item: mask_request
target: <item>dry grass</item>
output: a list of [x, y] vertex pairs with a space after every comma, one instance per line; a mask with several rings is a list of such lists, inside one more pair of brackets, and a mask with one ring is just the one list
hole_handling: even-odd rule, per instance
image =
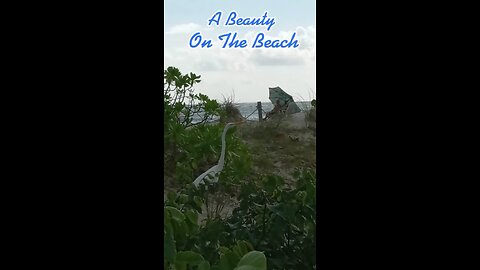
[[276, 174], [284, 177], [288, 180], [293, 180], [291, 175], [297, 167], [316, 169], [316, 140], [311, 131], [307, 129], [299, 130], [294, 130], [286, 128], [273, 121], [272, 122], [256, 123], [251, 123], [243, 125], [237, 132], [238, 136], [248, 145], [254, 166], [253, 165], [254, 174]]
[[[312, 169], [316, 169], [316, 139], [314, 133], [309, 128], [295, 129], [289, 128], [285, 123], [288, 119], [272, 119], [265, 122], [250, 122], [240, 125], [235, 128], [235, 134], [247, 145], [252, 162], [252, 172], [247, 178], [253, 181], [260, 175], [271, 174], [279, 175], [285, 179], [287, 183], [292, 183], [293, 179], [292, 174], [296, 168]], [[165, 182], [164, 187], [170, 190], [174, 190], [178, 183], [172, 183], [170, 173], [164, 171]]]
[[221, 119], [219, 120], [223, 123], [234, 122], [243, 120], [243, 116], [241, 114], [239, 110], [235, 105], [235, 96], [233, 92], [232, 95], [228, 97], [223, 96], [224, 100], [222, 104], [222, 108], [224, 111], [225, 115], [222, 115]]

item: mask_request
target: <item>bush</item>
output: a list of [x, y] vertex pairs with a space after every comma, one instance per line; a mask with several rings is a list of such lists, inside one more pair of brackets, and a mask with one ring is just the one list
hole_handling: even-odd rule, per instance
[[[232, 214], [224, 219], [216, 218], [210, 218], [203, 226], [195, 225], [191, 231], [186, 224], [178, 234], [177, 247], [184, 250], [191, 250], [203, 255], [206, 260], [213, 264], [222, 264], [222, 260], [231, 260], [233, 266], [247, 252], [253, 250], [264, 252], [267, 260], [268, 269], [314, 269], [316, 264], [315, 255], [316, 197], [315, 193], [316, 185], [315, 173], [311, 171], [303, 171], [297, 170], [294, 175], [297, 180], [296, 188], [292, 189], [287, 188], [282, 178], [274, 175], [263, 176], [259, 184], [253, 182], [243, 183], [239, 199], [240, 205], [234, 209]], [[193, 227], [193, 221], [197, 221], [198, 215], [204, 202], [203, 198], [205, 190], [199, 190], [192, 188], [188, 188], [176, 194], [170, 193], [166, 205], [176, 207], [185, 213], [186, 218], [190, 217]], [[235, 256], [231, 254], [236, 252]]]
[[[183, 135], [178, 142], [181, 147], [181, 151], [182, 155], [179, 156], [175, 165], [177, 174], [175, 178], [178, 183], [191, 183], [199, 175], [217, 163], [220, 156], [222, 144], [221, 137], [224, 127], [220, 124], [200, 126], [185, 131]], [[226, 144], [225, 165], [219, 181], [231, 183], [238, 183], [249, 173], [251, 165], [250, 157], [246, 146], [242, 143], [238, 137], [233, 135], [235, 128], [230, 128], [227, 133], [226, 138]]]
[[292, 190], [287, 188], [282, 178], [277, 176], [264, 176], [259, 186], [253, 183], [249, 183], [244, 186], [240, 195], [240, 205], [227, 221], [229, 228], [233, 229], [232, 235], [236, 238], [251, 241], [255, 249], [264, 252], [267, 258], [269, 269], [314, 269], [315, 263], [315, 249], [316, 201], [315, 194], [316, 184], [315, 174], [310, 171], [297, 171], [294, 176], [297, 180], [296, 188]]
[[[197, 266], [197, 269], [223, 269], [251, 269], [266, 270], [267, 268], [265, 255], [260, 252], [252, 250], [251, 245], [244, 241], [239, 241], [229, 248], [225, 247], [221, 247], [214, 253], [207, 254], [207, 255], [220, 254], [218, 259], [214, 263], [210, 260], [206, 258], [198, 252], [199, 248], [193, 244], [197, 239], [201, 239], [202, 233], [198, 228], [198, 214], [195, 210], [179, 208], [174, 206], [164, 206], [164, 269], [187, 269], [187, 267], [192, 267]], [[209, 242], [199, 242], [200, 246], [207, 244]]]
[[[192, 73], [184, 76], [176, 67], [169, 67], [164, 72], [164, 175], [168, 176], [177, 182], [184, 183], [194, 179], [200, 173], [203, 168], [207, 168], [216, 163], [218, 159], [221, 145], [220, 138], [222, 126], [214, 125], [210, 126], [205, 124], [211, 119], [225, 114], [217, 101], [209, 99], [206, 95], [194, 93], [194, 86], [200, 82], [200, 76]], [[226, 138], [233, 146], [238, 145], [234, 140]], [[194, 122], [193, 120], [195, 116], [200, 121]], [[236, 152], [232, 151], [229, 154], [230, 156]], [[239, 152], [244, 151], [239, 148]]]
[[[219, 116], [221, 113], [220, 106], [216, 100], [211, 100], [205, 95], [200, 93], [195, 95], [194, 90], [194, 86], [201, 81], [199, 76], [193, 73], [187, 75], [183, 75], [178, 68], [172, 67], [168, 67], [164, 72], [164, 124], [167, 125], [177, 124], [186, 127], [197, 125], [204, 124], [214, 116]], [[198, 116], [201, 120], [197, 123], [193, 123], [193, 117]]]

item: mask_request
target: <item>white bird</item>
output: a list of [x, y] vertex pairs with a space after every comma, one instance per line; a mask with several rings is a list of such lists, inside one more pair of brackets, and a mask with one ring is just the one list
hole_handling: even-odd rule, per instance
[[221, 136], [222, 142], [222, 146], [221, 153], [218, 164], [210, 168], [210, 169], [203, 173], [194, 180], [193, 184], [198, 188], [199, 184], [204, 183], [204, 179], [208, 176], [211, 176], [208, 180], [215, 183], [218, 182], [218, 174], [223, 170], [225, 157], [225, 150], [226, 146], [225, 137], [228, 129], [234, 125], [239, 124], [244, 122], [245, 121], [241, 121], [239, 122], [235, 122], [227, 123], [223, 131], [222, 138]]

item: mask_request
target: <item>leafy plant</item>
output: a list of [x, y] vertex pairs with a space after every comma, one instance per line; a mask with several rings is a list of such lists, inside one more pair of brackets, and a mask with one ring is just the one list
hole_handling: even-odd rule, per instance
[[[203, 124], [214, 116], [220, 114], [220, 106], [216, 100], [211, 100], [205, 95], [200, 93], [195, 95], [193, 86], [200, 82], [200, 76], [193, 73], [183, 75], [177, 67], [168, 67], [164, 72], [164, 121], [171, 123], [172, 121], [185, 127]], [[198, 122], [193, 124], [193, 118], [196, 114], [201, 120]]]
[[[198, 211], [189, 207], [189, 198], [184, 193], [177, 197], [172, 193], [168, 195], [167, 205], [163, 208], [165, 212], [164, 219], [164, 269], [190, 269], [195, 266], [199, 269], [226, 270], [236, 269], [239, 270], [251, 269], [266, 270], [266, 259], [264, 254], [258, 251], [254, 251], [251, 244], [245, 241], [237, 241], [228, 247], [211, 244], [218, 233], [218, 228], [222, 228], [213, 224], [208, 224], [199, 231], [198, 218]], [[207, 254], [206, 258], [200, 254]]]
[[296, 171], [294, 176], [298, 180], [295, 188], [291, 190], [287, 188], [281, 177], [268, 175], [262, 178], [259, 187], [254, 183], [245, 184], [240, 195], [240, 206], [236, 208], [230, 218], [226, 221], [232, 231], [231, 234], [234, 239], [245, 239], [251, 242], [256, 250], [264, 251], [268, 261], [269, 269], [314, 269], [315, 263], [315, 228], [316, 222], [315, 209], [316, 205], [315, 192], [316, 185], [315, 174], [310, 171]]
[[[264, 252], [268, 265], [268, 269], [314, 269], [316, 264], [315, 260], [316, 194], [315, 195], [316, 184], [315, 173], [307, 170], [297, 170], [294, 174], [296, 185], [293, 189], [288, 188], [281, 177], [272, 175], [263, 176], [259, 183], [251, 182], [243, 183], [239, 197], [240, 205], [225, 219], [216, 218], [207, 220], [205, 224], [198, 225], [198, 213], [203, 211], [201, 206], [205, 203], [201, 193], [205, 190], [188, 187], [176, 193], [170, 193], [166, 202], [166, 210], [170, 215], [171, 229], [166, 230], [165, 246], [171, 246], [175, 244], [176, 250], [191, 251], [202, 255], [202, 259], [208, 262], [212, 269], [233, 269], [248, 252], [255, 250]], [[175, 254], [166, 254], [165, 258], [175, 261]], [[201, 261], [198, 255], [195, 262]], [[184, 226], [178, 223], [185, 222]]]
[[[222, 145], [221, 140], [221, 136], [224, 126], [220, 124], [200, 126], [186, 130], [178, 140], [178, 153], [176, 161], [174, 165], [176, 174], [175, 178], [178, 183], [190, 183], [199, 175], [217, 163], [220, 155]], [[234, 133], [235, 128], [231, 128], [227, 133], [226, 140], [226, 147], [225, 166], [220, 176], [220, 181], [224, 183], [238, 183], [249, 173], [251, 165], [250, 156], [247, 148]]]
[[[211, 100], [206, 95], [194, 93], [194, 86], [200, 82], [200, 76], [193, 73], [184, 75], [176, 67], [168, 67], [164, 72], [164, 164], [166, 176], [174, 179], [178, 182], [183, 182], [193, 180], [198, 173], [202, 173], [203, 166], [212, 166], [218, 159], [221, 145], [220, 140], [221, 130], [219, 130], [224, 128], [217, 125], [205, 125], [210, 118], [223, 115], [224, 111], [216, 100]], [[198, 119], [195, 123], [194, 118]]]

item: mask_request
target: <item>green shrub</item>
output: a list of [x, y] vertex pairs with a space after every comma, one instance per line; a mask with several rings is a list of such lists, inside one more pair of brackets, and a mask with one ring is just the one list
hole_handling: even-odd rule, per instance
[[[222, 116], [224, 113], [217, 101], [209, 99], [206, 95], [194, 93], [194, 85], [200, 81], [200, 77], [192, 73], [184, 76], [176, 67], [169, 67], [164, 72], [164, 168], [164, 174], [174, 179], [176, 183], [182, 184], [191, 182], [200, 174], [218, 162], [221, 149], [221, 136], [224, 125], [206, 125], [207, 121], [215, 116]], [[231, 129], [226, 139], [227, 143], [227, 149], [225, 173], [222, 177], [236, 182], [248, 172], [249, 164], [246, 148], [240, 142], [238, 138], [230, 136]], [[198, 123], [193, 123], [193, 115], [203, 115]], [[240, 174], [231, 174], [233, 170], [240, 171]]]
[[[190, 217], [191, 225], [177, 226], [182, 230], [177, 237], [177, 248], [184, 250], [191, 250], [203, 255], [204, 259], [212, 265], [236, 265], [242, 256], [249, 251], [256, 250], [264, 253], [267, 260], [268, 269], [314, 269], [316, 265], [315, 258], [316, 196], [315, 192], [316, 186], [315, 172], [309, 171], [303, 171], [297, 170], [294, 176], [297, 181], [294, 189], [287, 188], [282, 178], [274, 175], [263, 176], [260, 183], [249, 182], [243, 183], [239, 197], [240, 205], [234, 209], [232, 214], [224, 219], [216, 218], [208, 219], [206, 223], [200, 226], [192, 224], [197, 221], [198, 215], [194, 215], [191, 211], [202, 212], [201, 207], [204, 203], [204, 192], [209, 193], [213, 190], [187, 188], [175, 194], [170, 194], [166, 203], [170, 207], [174, 206], [184, 212], [186, 217]], [[234, 269], [232, 268], [217, 268], [221, 269]]]
[[188, 198], [183, 194], [177, 197], [173, 193], [169, 195], [168, 205], [164, 206], [164, 269], [190, 269], [195, 266], [199, 269], [225, 270], [238, 269], [250, 269], [267, 270], [267, 264], [265, 256], [262, 252], [254, 251], [251, 244], [245, 241], [238, 241], [228, 247], [212, 245], [210, 240], [204, 240], [215, 238], [219, 227], [214, 224], [209, 224], [201, 230], [199, 230], [198, 219], [198, 211], [187, 206]]
[[315, 194], [316, 184], [315, 173], [310, 171], [296, 171], [294, 176], [297, 180], [296, 187], [292, 190], [288, 189], [284, 183], [282, 178], [277, 176], [264, 176], [259, 186], [253, 182], [245, 184], [239, 197], [240, 205], [226, 221], [234, 239], [244, 239], [251, 242], [256, 250], [263, 251], [267, 258], [269, 269], [314, 269], [315, 263], [315, 251], [316, 201]]

